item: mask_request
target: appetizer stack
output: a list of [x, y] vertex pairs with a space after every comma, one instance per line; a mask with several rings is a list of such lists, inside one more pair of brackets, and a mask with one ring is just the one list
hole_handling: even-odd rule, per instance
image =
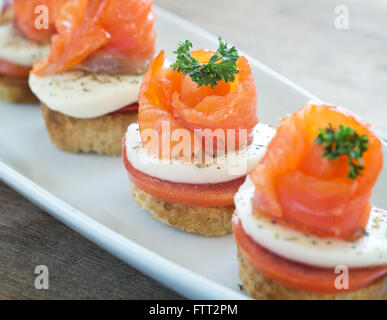
[[40, 5], [45, 6], [50, 14], [49, 21], [54, 22], [61, 6], [66, 0], [13, 0], [11, 1], [4, 1], [3, 6], [0, 11], [0, 99], [6, 101], [15, 103], [28, 102], [36, 102], [36, 99], [28, 87], [28, 77], [29, 73], [32, 68], [33, 63], [46, 57], [49, 50], [49, 43], [51, 35], [55, 33], [56, 29], [54, 23], [49, 23], [46, 28], [39, 29], [35, 26], [36, 18], [35, 8]]
[[[200, 49], [192, 51], [192, 43], [187, 40], [178, 44], [176, 61], [170, 66], [165, 66], [164, 50], [155, 57], [155, 32], [152, 0], [15, 0], [6, 2], [0, 17], [0, 98], [11, 102], [23, 102], [35, 99], [32, 92], [39, 98], [46, 127], [53, 143], [67, 152], [92, 152], [114, 156], [121, 155], [132, 185], [132, 195], [137, 204], [165, 224], [207, 236], [221, 236], [233, 232], [238, 249], [239, 271], [244, 290], [255, 299], [387, 299], [387, 212], [371, 206], [370, 199], [373, 187], [382, 168], [383, 159], [381, 142], [364, 123], [344, 109], [328, 105], [309, 103], [297, 112], [283, 119], [278, 129], [258, 122], [256, 86], [248, 60], [219, 38], [219, 46], [216, 51]], [[39, 4], [47, 7], [50, 15], [47, 28], [35, 28], [36, 8]]]
[[283, 119], [264, 156], [239, 190], [235, 198], [236, 210], [233, 220], [234, 235], [238, 246], [238, 256], [243, 287], [253, 298], [261, 299], [386, 299], [387, 276], [387, 223], [387, 212], [372, 207], [369, 202], [373, 186], [382, 167], [383, 160], [381, 142], [362, 122], [345, 110], [331, 106], [310, 103], [292, 115]]
[[63, 5], [55, 22], [58, 33], [52, 39], [50, 53], [47, 59], [35, 64], [29, 82], [31, 89], [41, 102], [44, 120], [52, 141], [60, 148], [70, 152], [94, 152], [113, 156], [121, 154], [121, 139], [129, 123], [137, 121], [137, 97], [142, 75], [146, 70], [154, 54], [155, 39], [154, 18], [151, 0], [140, 1], [100, 0], [71, 0]]
[[[160, 52], [151, 64], [142, 82], [139, 97], [139, 124], [130, 125], [123, 142], [123, 161], [131, 179], [133, 199], [143, 208], [150, 211], [155, 219], [184, 230], [209, 236], [216, 235], [224, 235], [231, 232], [231, 219], [234, 209], [233, 199], [237, 190], [263, 153], [266, 145], [274, 133], [274, 129], [268, 126], [258, 124], [256, 113], [257, 103], [257, 93], [250, 66], [245, 57], [239, 57], [235, 48], [228, 48], [226, 44], [220, 40], [217, 52], [204, 50], [190, 51], [192, 44], [188, 41], [180, 43], [176, 52], [178, 61], [168, 68], [164, 68], [164, 51]], [[231, 174], [230, 158], [246, 164], [245, 168], [239, 172]]]

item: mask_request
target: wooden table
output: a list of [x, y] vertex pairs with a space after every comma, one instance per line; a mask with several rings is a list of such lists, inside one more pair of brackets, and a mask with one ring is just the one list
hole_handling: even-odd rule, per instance
[[[180, 299], [179, 295], [150, 279], [73, 231], [0, 182], [0, 299]], [[49, 290], [35, 290], [34, 282], [37, 275], [33, 274], [37, 265], [47, 265], [49, 272]]]
[[[215, 34], [219, 34], [242, 50], [260, 60], [321, 98], [354, 110], [374, 125], [378, 134], [387, 138], [387, 108], [384, 104], [387, 94], [386, 86], [387, 74], [387, 2], [376, 0], [365, 1], [359, 0], [344, 1], [322, 0], [309, 1], [267, 0], [194, 0], [155, 0], [156, 4], [166, 8]], [[62, 224], [0, 182], [0, 299], [91, 299], [176, 299], [180, 296], [145, 276], [88, 241]], [[48, 265], [50, 273], [50, 290], [36, 290], [34, 286], [35, 276], [34, 271], [36, 265]], [[334, 23], [334, 7], [340, 4], [348, 5], [350, 21], [349, 30], [336, 30]]]

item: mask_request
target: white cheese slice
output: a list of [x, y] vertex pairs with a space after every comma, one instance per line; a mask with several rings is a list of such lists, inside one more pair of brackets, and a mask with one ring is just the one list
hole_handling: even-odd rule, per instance
[[46, 105], [51, 109], [72, 117], [79, 118], [92, 118], [104, 115], [136, 102], [143, 75], [113, 75], [93, 73], [82, 71], [69, 71], [49, 76], [38, 76], [31, 74], [29, 78], [29, 85], [34, 94]]
[[184, 162], [180, 159], [160, 159], [156, 157], [146, 148], [142, 144], [138, 127], [138, 124], [131, 124], [128, 128], [126, 135], [127, 158], [133, 167], [146, 174], [164, 180], [174, 182], [198, 184], [215, 183], [219, 183], [233, 180], [238, 178], [244, 176], [251, 171], [265, 153], [268, 144], [274, 135], [276, 129], [271, 126], [263, 124], [258, 124], [253, 131], [254, 138], [252, 143], [244, 150], [231, 152], [219, 156], [204, 165]]
[[270, 220], [262, 217], [258, 217], [252, 214], [252, 201], [255, 189], [254, 185], [248, 176], [246, 181], [240, 188], [235, 197], [236, 211], [243, 227], [244, 231], [256, 242], [271, 251], [290, 260], [297, 261], [306, 264], [321, 267], [335, 267], [339, 265], [344, 265], [350, 267], [365, 267], [383, 265], [387, 265], [387, 211], [381, 210], [374, 207], [371, 211], [369, 222], [366, 229], [366, 235], [356, 241], [351, 242], [334, 239], [320, 238], [287, 228], [277, 224], [273, 224]]
[[32, 66], [33, 63], [44, 59], [48, 55], [49, 51], [49, 45], [45, 44], [40, 44], [32, 42], [22, 36], [14, 27], [10, 22], [9, 24], [1, 25], [0, 28], [0, 59], [8, 61], [18, 65], [27, 66]]

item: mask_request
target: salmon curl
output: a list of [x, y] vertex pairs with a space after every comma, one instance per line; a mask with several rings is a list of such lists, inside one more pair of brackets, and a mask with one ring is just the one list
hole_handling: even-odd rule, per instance
[[[238, 72], [235, 76], [235, 80], [231, 82], [221, 81], [214, 86], [204, 85], [199, 86], [188, 76], [174, 70], [170, 67], [164, 68], [164, 53], [162, 50], [153, 61], [142, 82], [139, 95], [139, 126], [143, 144], [160, 158], [181, 156], [181, 152], [184, 148], [184, 156], [189, 157], [200, 149], [205, 148], [211, 152], [226, 151], [230, 149], [236, 149], [249, 144], [251, 131], [258, 122], [256, 111], [257, 107], [257, 93], [249, 62], [245, 57], [239, 57], [237, 61]], [[214, 53], [213, 51], [197, 50], [190, 54], [201, 63], [207, 63]], [[188, 138], [183, 140], [173, 139], [172, 133], [180, 131], [187, 132]], [[155, 130], [158, 138], [150, 141], [147, 131]], [[168, 124], [171, 135], [167, 136], [163, 130], [163, 124]], [[154, 148], [156, 143], [159, 148]], [[168, 147], [164, 147], [167, 141]]]
[[[346, 240], [353, 240], [362, 236], [369, 218], [371, 191], [383, 166], [383, 159], [381, 142], [364, 123], [349, 112], [341, 108], [329, 105], [308, 103], [304, 108], [282, 120], [275, 136], [269, 145], [266, 153], [250, 176], [256, 187], [254, 199], [254, 213], [271, 219], [276, 222], [310, 233], [323, 237], [333, 237]], [[335, 129], [340, 126], [351, 127], [359, 136], [366, 135], [368, 139], [368, 148], [362, 157], [364, 168], [359, 176], [354, 179], [348, 178], [349, 165], [347, 155], [342, 155], [335, 161], [323, 156], [324, 150], [315, 140], [321, 130], [330, 126]]]

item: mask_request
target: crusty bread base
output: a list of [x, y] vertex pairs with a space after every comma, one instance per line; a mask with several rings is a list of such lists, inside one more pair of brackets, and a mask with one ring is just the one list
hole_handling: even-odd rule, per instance
[[140, 207], [151, 212], [153, 219], [159, 220], [165, 224], [176, 227], [185, 231], [198, 233], [207, 236], [222, 236], [232, 232], [231, 218], [234, 211], [234, 206], [218, 207], [187, 206], [182, 204], [172, 203], [155, 197], [141, 190], [132, 183], [132, 194], [133, 198]]
[[239, 276], [242, 281], [243, 286], [243, 290], [255, 299], [262, 300], [387, 300], [387, 276], [362, 289], [356, 291], [340, 294], [335, 294], [313, 293], [288, 287], [268, 278], [257, 271], [250, 262], [246, 259], [238, 245]]
[[110, 114], [94, 118], [86, 119], [77, 119], [52, 110], [42, 103], [41, 105], [43, 117], [52, 142], [59, 148], [72, 153], [83, 152], [95, 152], [101, 154], [105, 154], [109, 156], [119, 156], [121, 153], [122, 140], [129, 124], [133, 123], [137, 121], [137, 112], [133, 112], [125, 114]]
[[39, 101], [31, 91], [28, 85], [28, 78], [19, 78], [6, 76], [0, 74], [0, 100], [12, 103], [38, 103]]

